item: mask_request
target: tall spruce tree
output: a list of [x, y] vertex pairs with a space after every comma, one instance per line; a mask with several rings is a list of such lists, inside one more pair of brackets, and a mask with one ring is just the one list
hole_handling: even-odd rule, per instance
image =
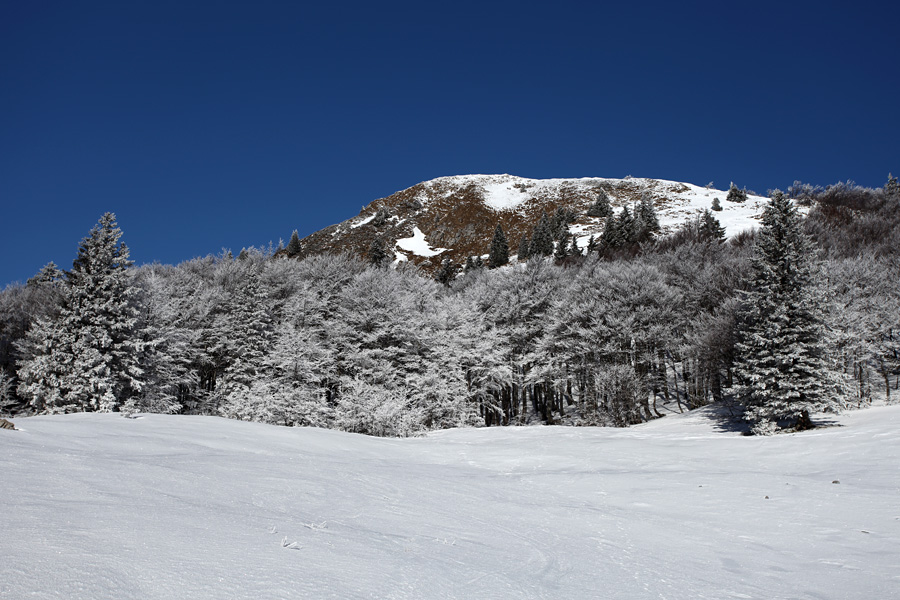
[[621, 239], [621, 243], [626, 244], [630, 244], [637, 241], [637, 232], [635, 229], [635, 219], [632, 215], [627, 206], [623, 206], [617, 218], [616, 227]]
[[545, 210], [531, 237], [529, 252], [529, 257], [545, 257], [553, 254], [554, 248], [552, 229], [549, 218]]
[[587, 211], [588, 216], [604, 218], [605, 217], [613, 216], [613, 211], [610, 204], [608, 196], [602, 188], [597, 190], [597, 199]]
[[652, 238], [661, 231], [661, 229], [656, 212], [655, 205], [649, 194], [643, 194], [640, 201], [635, 210], [636, 220], [640, 221], [640, 228], [637, 232], [638, 241], [646, 241]]
[[496, 268], [508, 264], [509, 260], [509, 249], [506, 237], [500, 224], [498, 222], [489, 249], [489, 264], [490, 268]]
[[816, 280], [812, 243], [802, 230], [800, 217], [790, 200], [777, 191], [765, 209], [757, 238], [743, 323], [737, 335], [735, 372], [738, 382], [734, 390], [736, 398], [745, 406], [745, 417], [751, 424], [753, 433], [771, 434], [781, 425], [802, 429], [811, 427], [810, 412], [840, 407], [839, 381], [827, 359], [824, 341], [823, 299]]
[[518, 248], [518, 253], [517, 258], [519, 262], [526, 261], [529, 256], [530, 240], [527, 234], [524, 234], [521, 239]]
[[725, 229], [709, 209], [703, 209], [699, 219], [699, 226], [698, 231], [701, 241], [708, 243], [721, 243], [725, 241]]
[[27, 398], [34, 410], [54, 413], [91, 411], [114, 412], [142, 387], [137, 358], [139, 342], [133, 334], [138, 318], [138, 310], [134, 304], [135, 289], [128, 269], [131, 265], [127, 245], [119, 242], [122, 232], [117, 226], [114, 213], [106, 213], [81, 243], [72, 270], [67, 273], [61, 309], [55, 318], [39, 319], [29, 333], [25, 346], [30, 349], [30, 356], [25, 357], [19, 370], [19, 394]]
[[302, 251], [302, 247], [297, 230], [293, 230], [291, 237], [286, 249], [287, 255], [290, 257], [295, 257], [300, 255]]
[[610, 216], [605, 219], [603, 231], [598, 245], [601, 252], [621, 247], [624, 242], [623, 236], [619, 228], [619, 220], [614, 216]]

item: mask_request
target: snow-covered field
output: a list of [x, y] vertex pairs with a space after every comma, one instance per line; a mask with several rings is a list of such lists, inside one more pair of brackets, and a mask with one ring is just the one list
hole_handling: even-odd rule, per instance
[[452, 430], [417, 439], [387, 440], [313, 429], [294, 429], [201, 417], [149, 415], [131, 420], [118, 415], [83, 414], [15, 419], [20, 431], [0, 431], [0, 598], [211, 598], [667, 598], [819, 598], [900, 599], [900, 407], [881, 407], [838, 416], [836, 426], [799, 434], [750, 439], [722, 429], [699, 413], [673, 416], [628, 429], [538, 427]]

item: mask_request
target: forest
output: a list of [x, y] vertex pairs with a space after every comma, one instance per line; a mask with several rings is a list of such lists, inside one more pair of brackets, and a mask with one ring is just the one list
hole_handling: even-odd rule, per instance
[[[298, 249], [244, 249], [236, 258], [229, 252], [170, 265], [133, 266], [113, 214], [106, 213], [81, 244], [70, 271], [50, 263], [25, 284], [10, 285], [0, 293], [0, 415], [102, 411], [204, 414], [283, 425], [323, 427], [380, 436], [408, 436], [436, 428], [533, 424], [626, 426], [661, 417], [661, 405], [684, 411], [717, 402], [759, 434], [811, 427], [810, 413], [897, 399], [900, 373], [900, 185], [892, 176], [881, 189], [842, 183], [822, 188], [799, 183], [773, 194], [760, 228], [725, 239], [712, 212], [705, 212], [668, 235], [622, 233], [631, 213], [609, 214], [603, 237], [582, 250], [562, 239], [507, 266], [508, 246], [498, 226], [487, 263], [469, 259], [465, 269], [447, 264], [432, 277], [409, 265], [388, 266], [382, 257], [339, 255], [302, 256]], [[796, 207], [809, 207], [804, 218]]]

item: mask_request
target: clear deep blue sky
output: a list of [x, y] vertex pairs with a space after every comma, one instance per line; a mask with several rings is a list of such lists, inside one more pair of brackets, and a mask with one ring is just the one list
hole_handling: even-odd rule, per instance
[[189, 0], [42, 2], [2, 0], [0, 10], [0, 285], [28, 278], [50, 260], [69, 269], [78, 244], [105, 210], [116, 213], [135, 262], [177, 263], [193, 257], [286, 239], [295, 227], [303, 235], [352, 216], [372, 200], [437, 176], [473, 173], [509, 173], [532, 178], [635, 175], [726, 187], [730, 181], [760, 192], [789, 186], [795, 179], [822, 185], [849, 179], [875, 188], [900, 169], [898, 138], [900, 11], [894, 3], [856, 2], [448, 2], [193, 2]]

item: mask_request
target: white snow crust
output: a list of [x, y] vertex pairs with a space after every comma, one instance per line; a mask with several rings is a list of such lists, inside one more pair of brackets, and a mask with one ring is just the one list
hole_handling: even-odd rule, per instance
[[530, 198], [521, 189], [513, 187], [513, 182], [494, 182], [483, 184], [483, 191], [484, 203], [489, 207], [497, 211], [512, 210]]
[[623, 599], [823, 598], [868, 600], [900, 597], [900, 407], [880, 407], [836, 417], [837, 426], [798, 434], [750, 439], [718, 428], [700, 412], [676, 415], [629, 429], [539, 427], [450, 430], [415, 439], [380, 439], [317, 429], [287, 428], [207, 417], [149, 415], [130, 420], [116, 414], [77, 414], [14, 419], [21, 431], [0, 431], [0, 598], [166, 599], [397, 598], [600, 598]]
[[447, 250], [444, 248], [432, 248], [426, 240], [425, 235], [418, 227], [413, 227], [413, 237], [398, 239], [395, 244], [402, 249], [422, 257], [430, 257], [435, 256]]

